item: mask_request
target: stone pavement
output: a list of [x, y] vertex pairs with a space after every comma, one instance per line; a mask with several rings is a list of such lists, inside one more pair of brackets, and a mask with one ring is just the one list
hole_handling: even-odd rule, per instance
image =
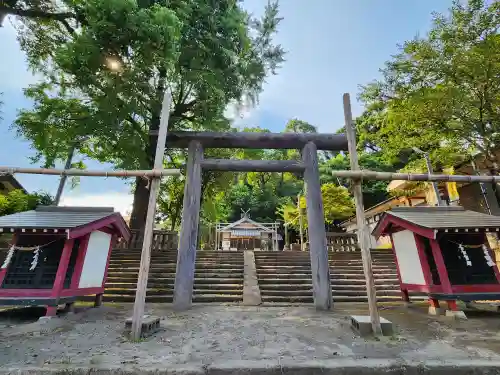
[[364, 304], [336, 305], [332, 312], [316, 312], [312, 306], [257, 307], [230, 305], [196, 305], [188, 312], [176, 312], [164, 305], [147, 305], [148, 313], [162, 316], [162, 331], [143, 341], [132, 343], [123, 336], [124, 320], [131, 315], [132, 305], [114, 304], [95, 309], [85, 307], [78, 309], [76, 313], [41, 322], [35, 321], [38, 316], [24, 316], [18, 312], [0, 312], [0, 373], [32, 374], [55, 373], [144, 373], [208, 374], [251, 373], [259, 374], [308, 373], [355, 374], [366, 373], [452, 373], [500, 373], [500, 314], [490, 311], [467, 311], [468, 320], [463, 321], [442, 317], [429, 317], [424, 306], [407, 309], [396, 305], [381, 307], [381, 315], [396, 324], [396, 335], [379, 339], [358, 337], [349, 327], [348, 315], [366, 313]]

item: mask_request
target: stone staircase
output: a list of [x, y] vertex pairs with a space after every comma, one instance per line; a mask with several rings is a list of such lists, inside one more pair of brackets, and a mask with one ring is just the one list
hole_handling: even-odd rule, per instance
[[[241, 302], [243, 298], [243, 283], [244, 261], [243, 252], [230, 252], [198, 251], [196, 262], [193, 302]], [[140, 249], [115, 249], [111, 256], [105, 292], [103, 301], [124, 302], [134, 302], [140, 260]], [[154, 252], [151, 259], [146, 302], [172, 302], [174, 289], [177, 251], [170, 250]]]
[[267, 302], [308, 303], [313, 302], [310, 257], [308, 252], [296, 251], [279, 251], [277, 252], [265, 251], [259, 252], [254, 252], [258, 281], [263, 304]]
[[[360, 251], [353, 252], [333, 252], [329, 253], [329, 259], [333, 301], [336, 302], [367, 302], [366, 286], [361, 255]], [[401, 301], [401, 296], [397, 274], [397, 269], [394, 256], [391, 250], [371, 250], [372, 264], [372, 269], [374, 276], [377, 293], [377, 301], [381, 302], [394, 301]]]
[[[263, 302], [308, 303], [313, 302], [310, 257], [308, 252], [291, 251], [283, 252], [255, 252], [256, 265], [259, 285]], [[355, 252], [330, 252], [329, 257], [333, 302], [367, 302], [365, 281], [360, 252]], [[401, 299], [395, 261], [392, 252], [387, 250], [372, 250], [373, 269], [377, 291], [378, 301], [392, 301]]]

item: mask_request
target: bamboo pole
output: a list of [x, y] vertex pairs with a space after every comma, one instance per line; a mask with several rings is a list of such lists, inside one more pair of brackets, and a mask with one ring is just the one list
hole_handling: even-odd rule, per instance
[[[368, 230], [365, 219], [362, 189], [362, 179], [354, 179], [352, 182], [354, 199], [356, 211], [357, 232], [358, 240], [361, 250], [363, 267], [366, 283], [369, 311], [372, 328], [374, 335], [382, 335], [379, 312], [377, 308], [375, 284], [372, 269], [372, 264], [370, 248], [370, 242]], [[356, 147], [356, 140], [354, 126], [352, 119], [350, 96], [347, 93], [343, 95], [343, 102], [345, 121], [345, 126], [348, 142], [350, 165], [351, 170], [355, 171], [359, 170], [358, 157]]]
[[0, 175], [27, 174], [53, 175], [64, 176], [78, 176], [101, 177], [158, 177], [180, 175], [180, 169], [162, 169], [161, 165], [160, 168], [155, 168], [151, 170], [91, 170], [69, 169], [30, 168], [0, 166]]
[[390, 172], [380, 172], [365, 170], [347, 171], [345, 170], [336, 170], [331, 172], [334, 177], [367, 180], [385, 180], [389, 181], [394, 180], [421, 181], [432, 181], [455, 182], [463, 183], [482, 182], [491, 183], [496, 182], [500, 182], [500, 176], [496, 176], [482, 175], [478, 176], [474, 175], [457, 175], [435, 174], [400, 173]]
[[[135, 297], [132, 321], [132, 326], [130, 334], [132, 340], [138, 340], [141, 336], [142, 323], [145, 307], [145, 302], [151, 254], [151, 247], [153, 236], [156, 205], [157, 198], [160, 188], [161, 176], [156, 176], [151, 182], [149, 199], [144, 234], [140, 265]], [[154, 165], [155, 170], [163, 167], [163, 159], [167, 134], [171, 100], [170, 91], [166, 91], [164, 95], [160, 120], [159, 133], [157, 141]]]
[[[333, 170], [331, 176], [342, 178], [369, 180], [383, 180], [387, 181], [396, 180], [421, 181], [437, 181], [467, 183], [477, 182], [490, 183], [500, 183], [500, 176], [480, 175], [457, 175], [435, 174], [400, 173], [390, 172], [381, 172], [366, 170], [359, 170], [355, 171], [349, 170]], [[122, 178], [133, 177], [152, 177], [175, 176], [180, 174], [180, 169], [167, 169], [155, 168], [151, 170], [90, 170], [70, 169], [66, 170], [62, 169], [30, 168], [0, 166], [0, 175], [28, 174], [51, 175], [83, 176], [96, 177], [118, 177]]]

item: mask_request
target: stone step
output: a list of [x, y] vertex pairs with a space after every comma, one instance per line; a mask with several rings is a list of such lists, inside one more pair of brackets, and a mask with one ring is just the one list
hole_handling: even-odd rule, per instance
[[[359, 266], [363, 267], [363, 263], [360, 259], [359, 261], [353, 260], [329, 260], [329, 264], [331, 265], [335, 264], [336, 265], [344, 265], [354, 267]], [[395, 266], [395, 262], [391, 260], [383, 261], [372, 260], [372, 264], [373, 266], [384, 267], [390, 267]]]
[[[243, 277], [233, 278], [228, 278], [224, 277], [218, 278], [204, 278], [196, 277], [194, 281], [196, 285], [197, 284], [224, 284], [243, 283]], [[137, 276], [133, 277], [122, 277], [110, 276], [107, 281], [108, 283], [115, 282], [137, 282]], [[175, 283], [175, 277], [158, 277], [153, 280], [156, 282], [160, 282]]]
[[[330, 273], [340, 274], [344, 273], [347, 274], [364, 274], [364, 270], [362, 268], [338, 267], [330, 267]], [[373, 274], [385, 274], [383, 273], [397, 275], [397, 273], [396, 269], [386, 268], [373, 268], [372, 271]]]
[[259, 281], [261, 278], [262, 280], [269, 279], [276, 279], [274, 278], [281, 279], [309, 279], [311, 278], [311, 274], [305, 273], [296, 273], [290, 274], [292, 273], [280, 274], [262, 274], [257, 271]]
[[[331, 272], [330, 274], [331, 280], [338, 279], [365, 279], [365, 275], [362, 273], [339, 273], [335, 272], [335, 273]], [[379, 273], [375, 274], [374, 272], [374, 277], [378, 279], [396, 279], [397, 281], [397, 274], [388, 273]]]
[[275, 302], [296, 303], [311, 303], [313, 302], [313, 298], [312, 293], [311, 295], [295, 296], [283, 296], [263, 295], [261, 296], [262, 300], [262, 302], [266, 303], [267, 302]]
[[[341, 285], [339, 284], [346, 285], [344, 284], [358, 285], [360, 284], [365, 285], [365, 280], [363, 279], [345, 279], [347, 278], [339, 279], [341, 278], [337, 279], [331, 280], [332, 285], [337, 284]], [[376, 285], [383, 284], [389, 284], [399, 285], [399, 282], [397, 278], [393, 279], [383, 279], [375, 278], [374, 282], [375, 282]]]
[[[204, 286], [199, 289], [222, 290], [237, 290], [243, 289], [243, 282], [240, 283], [226, 284], [216, 283], [218, 284], [200, 284]], [[109, 281], [106, 285], [106, 289], [111, 288], [135, 289], [137, 284], [136, 282], [115, 282], [109, 283]], [[148, 283], [148, 287], [153, 289], [158, 288], [163, 289], [174, 290], [174, 283], [162, 283], [149, 280]]]
[[[195, 278], [243, 278], [243, 270], [237, 272], [230, 273], [226, 273], [195, 271]], [[108, 278], [113, 277], [137, 277], [138, 271], [132, 272], [134, 271], [115, 271], [109, 273]], [[154, 279], [159, 277], [168, 278], [175, 278], [175, 273], [171, 272], [150, 271], [149, 275], [149, 279]]]
[[[244, 264], [222, 264], [204, 265], [197, 263], [195, 265], [195, 269], [210, 269], [210, 268], [219, 270], [234, 269], [242, 269], [244, 266]], [[116, 267], [125, 268], [139, 268], [139, 262], [124, 262], [116, 261], [114, 262], [110, 262], [110, 268], [118, 268]], [[163, 269], [176, 270], [176, 263], [155, 263], [151, 262], [151, 268], [159, 268]]]
[[[197, 288], [193, 289], [193, 295], [200, 295], [215, 294], [227, 295], [225, 294], [233, 295], [242, 294], [243, 287], [239, 289], [235, 289], [219, 290], [215, 291], [210, 289], [201, 289]], [[106, 288], [105, 293], [107, 295], [135, 295], [137, 289], [111, 288]], [[154, 288], [156, 289], [147, 289], [147, 296], [166, 295], [173, 294], [173, 289]]]
[[304, 268], [291, 271], [289, 269], [285, 269], [277, 268], [267, 269], [257, 268], [257, 274], [260, 275], [266, 275], [287, 274], [311, 274], [311, 269]]
[[[353, 290], [366, 292], [366, 286], [364, 283], [360, 284], [339, 284], [332, 282], [332, 289], [339, 290]], [[399, 284], [376, 284], [376, 288], [382, 290], [399, 290]]]
[[308, 278], [295, 279], [291, 278], [274, 278], [264, 279], [260, 278], [258, 279], [259, 285], [264, 284], [279, 284], [283, 285], [296, 284], [311, 284], [311, 279], [310, 277]]
[[[281, 284], [262, 284], [259, 286], [261, 290], [265, 290], [269, 291], [274, 290], [283, 290], [285, 285]], [[308, 291], [312, 290], [312, 284], [310, 280], [309, 283], [299, 284], [294, 284], [290, 286], [291, 289], [296, 290]]]
[[[332, 295], [335, 296], [362, 296], [366, 297], [366, 290], [344, 290], [332, 289]], [[377, 297], [384, 296], [397, 296], [401, 297], [401, 294], [400, 290], [376, 290], [376, 293]]]
[[313, 291], [311, 290], [313, 289], [307, 290], [271, 290], [261, 289], [261, 295], [264, 296], [306, 296], [304, 297], [312, 296]]
[[[308, 290], [312, 290], [313, 287], [311, 282], [308, 283], [288, 285], [278, 284], [261, 284], [260, 287], [261, 291], [265, 290], [269, 291], [274, 290], [302, 290], [300, 291]], [[345, 291], [356, 293], [366, 293], [366, 287], [364, 284], [356, 285], [349, 284], [343, 285], [338, 285], [332, 284], [332, 292], [341, 294]], [[400, 292], [399, 285], [392, 285], [382, 284], [376, 286], [377, 291], [395, 291]]]
[[[215, 252], [197, 251], [195, 255], [199, 258], [229, 258], [234, 259], [243, 258], [243, 253], [231, 253]], [[179, 253], [176, 251], [163, 251], [159, 252], [154, 250], [151, 255], [153, 257], [176, 257]], [[113, 251], [111, 256], [124, 255], [128, 256], [141, 257], [141, 251]]]
[[[196, 261], [217, 261], [238, 262], [242, 262], [244, 257], [198, 257], [197, 255]], [[113, 260], [140, 260], [141, 256], [140, 254], [136, 255], [118, 254], [120, 255], [112, 255], [110, 259]], [[177, 256], [154, 256], [154, 255], [150, 258], [153, 260], [163, 260], [171, 262], [175, 262], [177, 260]]]
[[262, 270], [271, 269], [280, 269], [293, 271], [299, 269], [311, 269], [310, 264], [304, 265], [305, 266], [299, 265], [289, 265], [285, 263], [281, 264], [279, 264], [275, 266], [263, 265], [258, 266], [257, 268]]
[[[262, 295], [262, 301], [265, 303], [313, 303], [314, 301], [312, 296], [266, 296]], [[333, 296], [332, 299], [334, 303], [351, 302], [367, 302], [367, 298], [362, 296]], [[401, 299], [400, 297], [396, 297], [386, 296], [386, 297], [377, 298], [377, 302], [388, 302], [397, 301]]]
[[[213, 273], [222, 274], [241, 273], [244, 271], [244, 267], [234, 268], [225, 268], [219, 269], [215, 267], [207, 268], [199, 267], [195, 267], [195, 273]], [[140, 267], [128, 267], [124, 266], [122, 267], [114, 266], [109, 268], [109, 273], [131, 272], [138, 273]], [[162, 273], [168, 273], [175, 274], [176, 270], [173, 268], [169, 268], [157, 267], [153, 265], [150, 268], [150, 274]]]
[[[243, 299], [242, 294], [234, 295], [228, 295], [209, 294], [205, 295], [193, 295], [193, 303], [212, 303], [235, 302], [242, 302]], [[132, 303], [135, 299], [135, 295], [111, 295], [103, 294], [103, 302], [128, 302]], [[168, 295], [146, 296], [146, 303], [173, 303], [173, 295], [170, 294]], [[93, 301], [95, 296], [84, 296], [79, 298], [79, 300], [86, 301]]]
[[[352, 296], [338, 295], [336, 296], [332, 296], [334, 302], [368, 302], [368, 300], [366, 296]], [[395, 296], [377, 296], [377, 302], [397, 302], [402, 301], [401, 297], [402, 296], [399, 295]]]

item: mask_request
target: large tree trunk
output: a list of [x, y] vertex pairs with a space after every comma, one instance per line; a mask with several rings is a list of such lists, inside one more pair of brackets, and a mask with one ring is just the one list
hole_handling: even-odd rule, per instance
[[148, 180], [141, 177], [137, 177], [135, 187], [134, 194], [133, 207], [129, 226], [133, 229], [142, 230], [144, 226], [146, 218], [147, 213], [147, 209], [149, 198]]
[[[144, 228], [147, 212], [149, 196], [149, 181], [139, 176], [136, 180], [136, 185], [134, 193], [134, 199], [130, 225], [131, 229], [144, 230]], [[156, 97], [151, 104], [151, 119], [149, 129], [150, 132], [159, 130], [161, 110], [162, 110], [162, 103], [165, 87], [166, 70], [160, 68], [159, 75], [159, 81], [156, 90]], [[154, 167], [154, 163], [157, 140], [157, 136], [153, 136], [149, 135], [149, 141], [144, 147], [145, 155], [145, 159], [144, 164], [147, 169], [151, 169]]]

